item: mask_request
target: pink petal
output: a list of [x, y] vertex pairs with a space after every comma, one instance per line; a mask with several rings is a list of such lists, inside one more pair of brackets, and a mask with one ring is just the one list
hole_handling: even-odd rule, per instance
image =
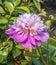
[[33, 36], [30, 36], [29, 39], [32, 45], [36, 45], [36, 44], [35, 40]]
[[29, 39], [24, 43], [21, 44], [26, 48], [28, 48], [32, 46], [30, 41], [29, 40]]
[[36, 41], [36, 45], [39, 46], [41, 46], [41, 41]]
[[15, 32], [15, 30], [11, 28], [10, 28], [4, 32], [9, 35], [11, 34], [14, 34]]
[[23, 34], [14, 33], [16, 34], [9, 36], [17, 42], [22, 42], [26, 40], [28, 35], [26, 32], [26, 34], [22, 33]]
[[37, 35], [37, 38], [43, 42], [46, 42], [49, 38], [49, 34], [47, 32], [43, 32], [42, 34]]

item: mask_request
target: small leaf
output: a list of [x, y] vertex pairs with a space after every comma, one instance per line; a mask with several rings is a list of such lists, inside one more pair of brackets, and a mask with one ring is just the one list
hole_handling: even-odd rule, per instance
[[19, 17], [11, 17], [10, 20], [14, 20], [13, 21], [17, 19]]
[[45, 23], [46, 25], [50, 27], [51, 25], [51, 20], [47, 20]]
[[39, 12], [41, 11], [41, 8], [40, 4], [37, 0], [33, 0], [34, 3]]
[[1, 15], [3, 13], [5, 13], [4, 9], [0, 6], [0, 11]]
[[0, 24], [7, 24], [8, 22], [8, 20], [4, 17], [0, 17]]
[[21, 65], [27, 65], [28, 64], [27, 60], [21, 60]]
[[15, 58], [21, 54], [21, 52], [18, 48], [14, 47], [12, 51], [13, 55], [14, 59]]
[[20, 4], [21, 0], [12, 0], [14, 5], [15, 6]]
[[41, 16], [46, 16], [46, 13], [44, 9], [42, 9], [39, 14]]
[[16, 8], [19, 9], [26, 11], [26, 12], [30, 13], [30, 11], [28, 7], [24, 6], [21, 6]]
[[20, 49], [24, 49], [24, 47], [20, 44], [16, 44], [16, 47]]
[[4, 3], [7, 9], [10, 13], [11, 14], [13, 12], [14, 8], [13, 4], [10, 2], [5, 1]]

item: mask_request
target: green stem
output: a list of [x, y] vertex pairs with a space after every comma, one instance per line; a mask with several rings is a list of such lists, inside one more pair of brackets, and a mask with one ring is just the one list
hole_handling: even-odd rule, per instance
[[46, 65], [49, 65], [48, 53], [48, 44], [47, 42], [47, 47], [46, 58]]
[[46, 63], [42, 55], [42, 53], [41, 48], [37, 47], [37, 49], [41, 57], [42, 61], [44, 64], [45, 65], [46, 65]]

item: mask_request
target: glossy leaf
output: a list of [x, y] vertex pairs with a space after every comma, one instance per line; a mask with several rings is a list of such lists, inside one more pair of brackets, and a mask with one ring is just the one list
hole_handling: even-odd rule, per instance
[[5, 6], [10, 13], [11, 14], [13, 12], [14, 8], [13, 4], [10, 2], [5, 1], [5, 3], [4, 1]]

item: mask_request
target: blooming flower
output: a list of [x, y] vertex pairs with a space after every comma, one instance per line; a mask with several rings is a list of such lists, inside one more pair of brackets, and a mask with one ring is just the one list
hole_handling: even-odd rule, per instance
[[29, 14], [25, 13], [21, 15], [20, 15], [18, 19], [15, 21], [14, 21], [13, 25], [9, 25], [9, 29], [5, 31], [6, 34], [10, 36], [10, 38], [14, 39], [15, 41], [20, 43], [26, 48], [27, 48], [31, 47], [36, 48], [36, 46], [40, 46], [41, 44], [41, 42], [46, 42], [48, 40], [49, 36], [48, 31], [47, 33], [48, 27], [47, 26], [43, 24], [43, 22], [39, 16], [35, 14]]

